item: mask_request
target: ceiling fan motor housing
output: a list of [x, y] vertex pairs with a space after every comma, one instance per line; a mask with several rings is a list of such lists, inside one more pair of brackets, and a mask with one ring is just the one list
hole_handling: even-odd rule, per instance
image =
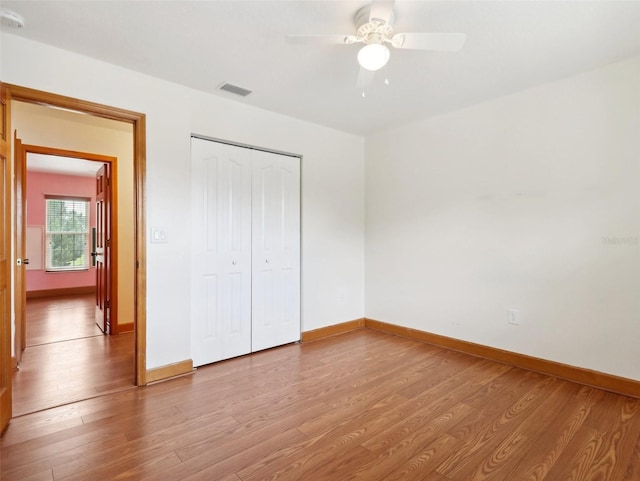
[[359, 39], [368, 44], [390, 42], [393, 31], [393, 23], [395, 19], [395, 14], [391, 10], [388, 22], [383, 19], [370, 18], [371, 5], [368, 5], [358, 10], [354, 17], [354, 21], [357, 28], [356, 34]]

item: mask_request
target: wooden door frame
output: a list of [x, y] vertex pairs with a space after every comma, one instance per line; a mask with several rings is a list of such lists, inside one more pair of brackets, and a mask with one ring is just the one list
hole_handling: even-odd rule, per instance
[[133, 134], [134, 205], [135, 274], [134, 297], [135, 307], [134, 311], [135, 361], [135, 384], [139, 386], [145, 385], [147, 381], [146, 362], [146, 222], [144, 205], [145, 197], [146, 171], [146, 118], [145, 114], [135, 112], [87, 101], [10, 84], [3, 84], [8, 91], [12, 100], [41, 105], [47, 107], [56, 107], [81, 112], [92, 115], [133, 124]]
[[11, 240], [12, 236], [11, 223], [11, 187], [12, 183], [11, 122], [11, 96], [5, 86], [0, 81], [0, 175], [1, 179], [0, 190], [0, 232], [0, 296], [4, 302], [0, 303], [0, 433], [4, 432], [12, 416], [12, 394], [11, 373], [13, 360], [11, 350], [12, 329], [11, 312], [11, 297], [13, 262], [11, 251]]
[[[42, 146], [22, 144], [22, 148], [25, 152], [25, 157], [29, 154], [39, 154], [60, 157], [76, 158], [110, 165], [111, 181], [108, 186], [110, 202], [117, 207], [111, 211], [109, 218], [110, 224], [111, 240], [109, 261], [111, 272], [110, 292], [112, 293], [111, 302], [111, 309], [112, 319], [116, 320], [115, 329], [112, 329], [111, 334], [119, 334], [118, 326], [117, 309], [118, 305], [117, 292], [118, 266], [117, 268], [118, 252], [118, 220], [117, 212], [118, 198], [117, 194], [118, 176], [117, 158], [115, 157], [92, 153], [75, 151]], [[26, 323], [23, 315], [21, 330], [23, 338], [26, 332]], [[28, 172], [28, 159], [25, 166]]]

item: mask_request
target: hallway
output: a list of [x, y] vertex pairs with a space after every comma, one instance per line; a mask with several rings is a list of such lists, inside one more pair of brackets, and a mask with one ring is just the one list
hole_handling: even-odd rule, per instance
[[112, 336], [104, 336], [94, 322], [95, 299], [93, 294], [72, 296], [31, 299], [27, 301], [26, 320], [27, 346], [23, 354], [20, 370], [13, 372], [13, 417], [132, 387], [134, 375], [134, 332]]

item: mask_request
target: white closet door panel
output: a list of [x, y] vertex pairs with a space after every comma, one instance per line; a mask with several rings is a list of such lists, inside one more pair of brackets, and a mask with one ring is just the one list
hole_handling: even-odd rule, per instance
[[300, 159], [266, 152], [254, 151], [252, 158], [253, 183], [252, 250], [253, 255], [252, 322], [252, 352], [300, 340]]
[[195, 367], [201, 365], [248, 353], [251, 349], [251, 162], [248, 150], [199, 139], [192, 139], [192, 211], [191, 220], [192, 266], [191, 307], [192, 354]]

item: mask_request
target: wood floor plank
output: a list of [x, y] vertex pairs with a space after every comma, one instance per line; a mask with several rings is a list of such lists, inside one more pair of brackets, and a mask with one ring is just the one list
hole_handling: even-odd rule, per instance
[[[632, 458], [634, 449], [633, 440], [640, 436], [640, 427], [632, 421], [640, 416], [640, 400], [611, 395], [607, 392], [607, 397], [612, 401], [605, 419], [598, 420], [597, 425], [604, 430], [604, 442], [597, 454], [595, 462], [591, 469], [594, 478], [600, 476], [604, 479], [622, 479]], [[592, 424], [591, 420], [587, 418], [587, 423]]]
[[[393, 446], [396, 442], [415, 430], [423, 430], [425, 420], [437, 418], [442, 414], [452, 410], [458, 415], [454, 417], [455, 423], [447, 422], [447, 429], [461, 421], [460, 414], [465, 418], [478, 411], [465, 403], [467, 396], [503, 371], [497, 364], [492, 366], [487, 366], [484, 374], [480, 375], [474, 366], [461, 373], [456, 377], [452, 377], [435, 386], [403, 404], [399, 404], [389, 409], [386, 417], [392, 418], [395, 422], [389, 429], [380, 432], [364, 444], [369, 449], [375, 452], [380, 452]], [[458, 409], [460, 404], [464, 404], [469, 409]], [[497, 365], [498, 369], [491, 369]]]
[[[493, 380], [488, 387], [483, 387], [479, 390], [490, 393], [487, 399], [491, 399], [490, 403], [479, 404], [475, 395], [464, 402], [477, 409], [472, 414], [451, 428], [447, 433], [460, 439], [469, 439], [473, 433], [480, 433], [488, 428], [493, 429], [499, 427], [501, 418], [515, 406], [520, 399], [526, 400], [529, 393], [539, 385], [537, 381], [544, 379], [529, 373], [524, 374], [511, 370]], [[546, 378], [545, 383], [553, 382], [552, 378]]]
[[552, 468], [547, 476], [547, 479], [564, 479], [572, 481], [585, 481], [598, 478], [592, 478], [589, 474], [594, 466], [598, 451], [604, 440], [604, 433], [600, 430], [585, 426], [585, 428], [579, 431], [566, 449], [559, 458], [559, 462]]
[[13, 404], [13, 415], [18, 416], [93, 397], [109, 391], [133, 387], [134, 381], [134, 333], [111, 336], [104, 336], [95, 324], [95, 295], [89, 294], [59, 297], [31, 299], [26, 303], [26, 329], [27, 347], [23, 353], [19, 368], [12, 376]]
[[[383, 333], [363, 329], [304, 344], [293, 344], [200, 368], [193, 375], [127, 391], [115, 392], [14, 418], [0, 442], [1, 481], [103, 481], [122, 480], [293, 481], [640, 481], [640, 401]], [[74, 387], [73, 379], [56, 380], [58, 373], [38, 375], [34, 371], [32, 379], [41, 383], [43, 398], [59, 386]], [[71, 366], [60, 369], [59, 373], [78, 372]], [[48, 357], [44, 353], [37, 362], [46, 364]]]
[[632, 481], [640, 479], [640, 435], [635, 444], [632, 448], [632, 454], [628, 465], [624, 474], [623, 481]]
[[455, 437], [467, 440], [463, 446], [448, 458], [437, 468], [438, 472], [448, 477], [463, 479], [471, 475], [474, 469], [481, 469], [482, 461], [489, 459], [495, 446], [502, 446], [510, 436], [512, 438], [508, 445], [522, 441], [524, 437], [519, 433], [514, 431], [513, 425], [519, 425], [521, 420], [534, 410], [540, 400], [545, 399], [555, 388], [556, 379], [539, 376], [536, 383], [532, 385], [526, 382], [527, 378], [534, 378], [533, 373], [528, 376], [523, 376], [523, 381], [518, 383], [511, 389], [504, 390], [501, 399], [499, 412], [492, 416], [493, 409], [484, 409], [480, 411], [481, 416], [472, 416], [469, 421], [464, 421], [448, 433]]
[[[579, 396], [572, 396], [570, 392], [564, 399], [580, 399], [579, 403], [564, 403], [556, 418], [556, 423], [546, 425], [545, 431], [531, 445], [528, 451], [524, 453], [522, 458], [509, 475], [509, 479], [516, 479], [524, 481], [541, 481], [547, 479], [549, 473], [575, 436], [583, 427], [593, 405], [593, 401]], [[580, 386], [575, 386], [580, 390]]]
[[[42, 448], [28, 457], [26, 456], [7, 455], [3, 468], [2, 479], [8, 481], [19, 481], [27, 477], [43, 471], [52, 471], [56, 480], [54, 469], [58, 464], [71, 463], [83, 458], [99, 449], [105, 449], [125, 443], [125, 438], [115, 431], [112, 431], [92, 440], [83, 437], [73, 438], [68, 441], [57, 443], [48, 449]], [[12, 461], [19, 458], [19, 462]], [[25, 461], [30, 458], [33, 461]]]
[[[477, 452], [465, 460], [466, 467], [458, 471], [456, 476], [449, 472], [440, 472], [450, 477], [462, 477], [467, 479], [482, 480], [489, 479], [501, 470], [507, 470], [510, 465], [515, 463], [524, 446], [528, 445], [529, 438], [521, 429], [527, 418], [535, 414], [540, 402], [544, 402], [557, 388], [557, 379], [544, 379], [530, 391], [523, 396], [499, 417], [495, 419], [491, 426], [492, 438], [485, 446], [473, 444], [474, 448], [471, 452], [478, 448]], [[468, 462], [474, 459], [478, 462]]]
[[173, 451], [167, 454], [154, 459], [151, 459], [136, 465], [132, 468], [123, 472], [118, 473], [111, 478], [114, 481], [137, 481], [152, 473], [159, 479], [163, 479], [163, 474], [169, 469], [181, 463], [180, 459]]
[[[21, 478], [21, 481], [54, 481], [53, 473], [51, 469], [49, 469], [30, 475], [24, 476], [26, 477]], [[1, 475], [1, 470], [0, 473]]]
[[[41, 411], [39, 414], [52, 414], [40, 420], [35, 419], [20, 418], [12, 420], [12, 427], [4, 433], [3, 440], [3, 445], [7, 447], [17, 443], [21, 443], [61, 431], [76, 426], [83, 424], [82, 417], [78, 414], [73, 405], [68, 405], [64, 413], [51, 413], [52, 410]], [[25, 428], [21, 430], [19, 425], [23, 419]]]
[[[199, 455], [183, 461], [182, 465], [172, 472], [167, 473], [169, 477], [176, 476], [175, 480], [184, 475], [194, 476], [197, 472], [199, 479], [218, 479], [237, 474], [247, 467], [277, 451], [283, 446], [295, 445], [308, 439], [307, 437], [295, 428], [291, 428], [281, 432], [273, 425], [263, 436], [261, 432], [256, 436], [231, 439], [225, 441], [217, 445], [209, 445], [208, 450], [200, 453]], [[202, 478], [205, 473], [208, 477]], [[152, 481], [153, 477], [147, 480]]]
[[153, 436], [138, 438], [132, 441], [125, 440], [116, 445], [109, 446], [101, 452], [91, 452], [82, 457], [71, 459], [64, 463], [60, 463], [52, 458], [54, 476], [56, 480], [61, 479], [72, 481], [78, 481], [110, 479], [135, 469], [141, 464], [148, 463], [151, 467], [156, 461], [164, 459], [170, 454], [174, 453], [181, 444], [203, 439], [210, 435], [211, 431], [224, 431], [234, 425], [232, 420], [227, 418], [219, 420], [198, 430], [192, 425], [186, 426], [185, 431], [178, 435], [175, 429], [167, 430]]
[[[632, 455], [632, 444], [638, 434], [638, 426], [632, 420], [636, 421], [640, 415], [640, 400], [628, 398], [609, 393], [605, 393], [596, 403], [585, 422], [585, 429], [578, 433], [576, 437], [560, 459], [566, 458], [567, 461], [555, 467], [549, 473], [549, 478], [580, 480], [603, 479], [622, 479]], [[630, 438], [631, 443], [624, 441]]]
[[278, 457], [279, 452], [275, 451], [277, 462], [261, 465], [259, 469], [255, 469], [251, 466], [242, 470], [237, 473], [243, 481], [263, 481], [269, 479], [284, 479], [288, 480], [323, 479], [341, 479], [335, 475], [345, 464], [352, 464], [355, 457], [359, 463], [367, 462], [374, 459], [375, 455], [361, 446], [358, 441], [366, 432], [366, 428], [362, 427], [334, 437], [320, 436], [313, 439], [299, 444], [299, 448], [292, 451], [288, 456]]
[[357, 481], [362, 481], [374, 479], [378, 479], [388, 481], [421, 481], [425, 480], [440, 481], [452, 481], [434, 470], [441, 462], [461, 445], [461, 441], [446, 434], [432, 438], [433, 442], [417, 446], [413, 455], [400, 463], [387, 473], [380, 473], [385, 477], [378, 477], [378, 471], [376, 465], [371, 465], [369, 470], [358, 473]]
[[[513, 441], [526, 442], [526, 449], [513, 450], [509, 453], [502, 453], [498, 447], [492, 454], [487, 456], [484, 463], [478, 467], [473, 474], [467, 477], [481, 480], [488, 480], [520, 479], [511, 475], [514, 470], [524, 459], [526, 463], [531, 460], [539, 445], [538, 439], [547, 430], [549, 425], [556, 420], [561, 413], [563, 406], [563, 400], [578, 393], [580, 386], [563, 381], [554, 382], [555, 390], [551, 392], [532, 410], [525, 417], [512, 433], [516, 436]], [[543, 449], [549, 446], [542, 445]]]
[[[133, 469], [140, 463], [162, 458], [166, 455], [177, 450], [182, 445], [200, 441], [209, 437], [212, 432], [225, 432], [238, 424], [231, 417], [213, 420], [203, 419], [193, 420], [180, 427], [176, 425], [160, 431], [155, 431], [147, 436], [137, 436], [132, 440], [125, 439], [120, 443], [108, 446], [102, 451], [94, 450], [64, 463], [52, 459], [55, 479], [65, 479], [82, 481], [90, 479], [100, 480]], [[144, 430], [144, 424], [139, 427], [133, 426], [129, 429]]]
[[243, 481], [234, 473], [229, 475], [222, 478], [212, 478], [209, 470], [205, 469], [205, 470], [199, 472], [193, 475], [183, 478], [183, 481], [210, 481], [214, 479], [221, 481]]
[[[270, 422], [264, 423], [251, 423], [241, 424], [236, 421], [237, 425], [222, 432], [212, 433], [202, 440], [184, 445], [176, 450], [182, 461], [185, 461], [210, 452], [209, 459], [212, 463], [220, 457], [226, 457], [253, 445], [259, 441], [267, 442], [273, 435], [296, 427], [306, 414], [311, 415], [321, 412], [324, 408], [321, 404], [315, 404], [297, 412], [292, 411], [288, 417]], [[221, 446], [228, 446], [224, 451], [217, 449]]]
[[[402, 435], [398, 435], [398, 431], [392, 432], [386, 430], [383, 434], [394, 436], [393, 441], [380, 440], [380, 434], [362, 445], [378, 455], [371, 463], [354, 470], [353, 474], [345, 479], [363, 480], [371, 479], [373, 475], [391, 477], [395, 472], [404, 470], [407, 465], [410, 469], [404, 474], [408, 477], [414, 466], [420, 465], [420, 473], [424, 475], [433, 471], [441, 461], [460, 445], [461, 441], [443, 433], [449, 424], [456, 422], [458, 418], [465, 415], [472, 408], [465, 404], [461, 403], [433, 417], [428, 421], [421, 421], [419, 427], [403, 425]], [[385, 450], [380, 450], [380, 446], [386, 446]]]

